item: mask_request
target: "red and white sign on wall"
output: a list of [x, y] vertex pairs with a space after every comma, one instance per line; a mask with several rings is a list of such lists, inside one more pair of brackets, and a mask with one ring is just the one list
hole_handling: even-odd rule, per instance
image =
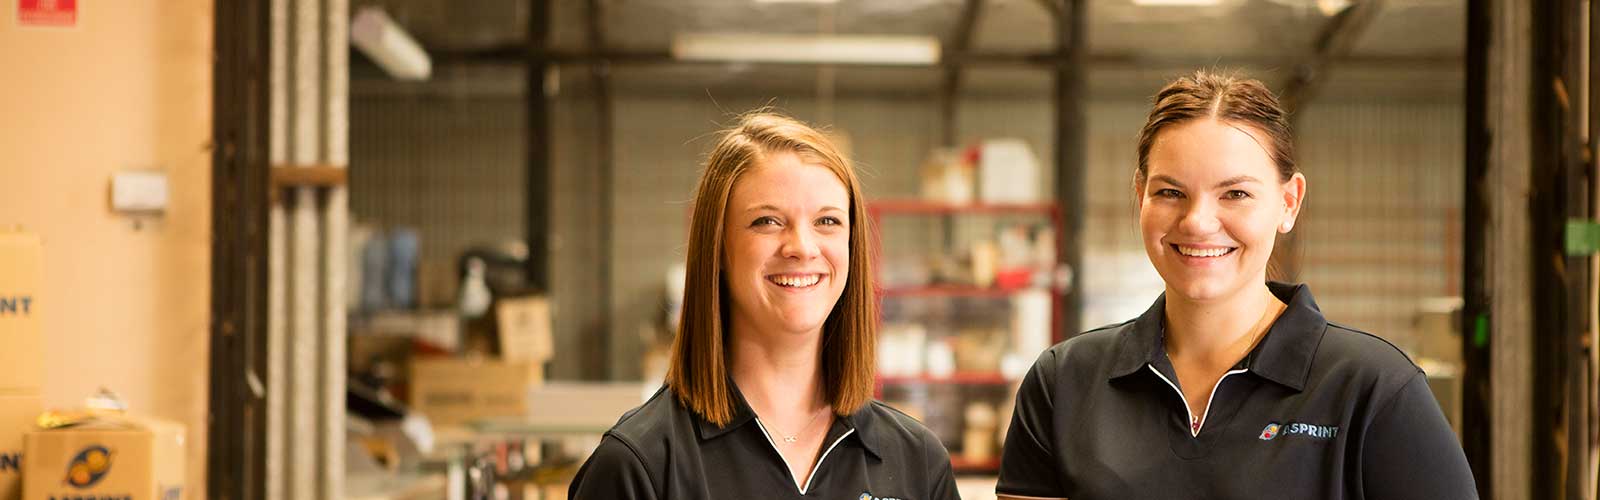
[[23, 26], [69, 27], [76, 25], [78, 0], [17, 0], [17, 19], [19, 24]]

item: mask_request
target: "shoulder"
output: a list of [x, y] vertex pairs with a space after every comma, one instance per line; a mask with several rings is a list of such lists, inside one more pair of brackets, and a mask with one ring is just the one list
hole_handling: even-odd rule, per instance
[[1088, 375], [1081, 372], [1101, 370], [1114, 359], [1122, 337], [1134, 324], [1135, 319], [1124, 322], [1105, 326], [1086, 331], [1054, 345], [1042, 352], [1035, 362], [1032, 371], [1043, 378], [1052, 379], [1059, 375], [1068, 373]]
[[1317, 348], [1312, 370], [1312, 377], [1322, 379], [1321, 382], [1356, 383], [1366, 385], [1375, 392], [1373, 396], [1380, 397], [1394, 393], [1422, 372], [1420, 368], [1397, 346], [1374, 334], [1337, 323], [1329, 322]]
[[1378, 374], [1408, 378], [1416, 374], [1419, 370], [1418, 366], [1398, 347], [1377, 335], [1337, 323], [1329, 322], [1317, 351], [1317, 361], [1339, 364], [1341, 367], [1374, 372]]
[[612, 428], [604, 434], [608, 441], [616, 441], [618, 445], [624, 446], [646, 464], [664, 463], [672, 441], [680, 436], [693, 436], [692, 420], [688, 412], [669, 389], [662, 387], [642, 405], [626, 412]]
[[881, 444], [890, 446], [907, 454], [916, 454], [924, 456], [933, 464], [948, 462], [948, 452], [937, 436], [918, 420], [880, 401], [873, 400], [858, 413], [859, 417], [866, 419], [874, 438]]

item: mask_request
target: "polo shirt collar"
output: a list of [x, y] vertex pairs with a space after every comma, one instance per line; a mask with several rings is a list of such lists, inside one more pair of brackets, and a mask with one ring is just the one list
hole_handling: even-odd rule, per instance
[[710, 440], [721, 436], [751, 422], [756, 416], [734, 381], [729, 377], [726, 382], [733, 400], [734, 410], [733, 416], [726, 425], [720, 426], [707, 420], [697, 412], [690, 410], [697, 427], [701, 440]]
[[854, 435], [868, 453], [882, 461], [882, 457], [878, 451], [882, 449], [883, 429], [878, 429], [882, 424], [875, 425], [875, 420], [867, 413], [873, 411], [874, 402], [869, 402], [855, 412], [837, 420], [848, 430], [855, 429]]
[[[701, 440], [711, 440], [726, 434], [755, 420], [755, 413], [731, 378], [726, 379], [734, 402], [734, 414], [726, 426], [719, 426], [707, 420], [696, 412], [691, 411]], [[837, 419], [835, 425], [842, 425], [845, 429], [840, 433], [853, 429], [858, 440], [869, 453], [881, 459], [878, 451], [881, 447], [881, 429], [876, 429], [868, 412], [872, 410], [873, 403], [870, 402], [854, 413]], [[830, 435], [834, 433], [830, 427]]]
[[[1303, 284], [1292, 285], [1269, 281], [1268, 289], [1288, 306], [1270, 328], [1267, 334], [1241, 363], [1245, 369], [1264, 378], [1297, 391], [1304, 389], [1314, 355], [1327, 326], [1327, 322], [1316, 303], [1308, 287]], [[1151, 307], [1124, 330], [1118, 343], [1109, 378], [1121, 378], [1137, 372], [1145, 366], [1165, 359], [1163, 340], [1165, 300], [1164, 293]]]

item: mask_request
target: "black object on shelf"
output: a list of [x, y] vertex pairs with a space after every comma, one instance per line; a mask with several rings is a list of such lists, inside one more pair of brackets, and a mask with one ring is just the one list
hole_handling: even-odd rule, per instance
[[377, 389], [363, 381], [360, 377], [352, 376], [347, 381], [347, 411], [368, 420], [374, 421], [395, 420], [402, 418], [410, 411], [403, 403], [390, 396], [387, 392]]

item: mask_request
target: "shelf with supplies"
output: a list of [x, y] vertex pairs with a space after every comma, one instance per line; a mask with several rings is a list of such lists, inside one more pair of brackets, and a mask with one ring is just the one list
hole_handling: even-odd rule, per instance
[[957, 474], [997, 474], [1000, 466], [1000, 460], [997, 458], [993, 458], [981, 460], [970, 460], [962, 457], [952, 456], [951, 463], [953, 471]]
[[883, 297], [934, 297], [938, 296], [949, 297], [1008, 297], [1026, 289], [1014, 289], [953, 285], [930, 285], [926, 286], [915, 286], [888, 288], [881, 290]]
[[900, 386], [918, 384], [988, 385], [1007, 385], [1013, 381], [998, 371], [992, 372], [958, 372], [941, 376], [931, 375], [909, 376], [883, 376], [879, 378], [879, 382], [885, 385]]
[[879, 286], [880, 328], [877, 397], [925, 423], [950, 450], [953, 469], [962, 475], [991, 475], [998, 472], [1001, 436], [1010, 419], [1015, 385], [1042, 350], [1060, 339], [1063, 274], [1056, 263], [1062, 214], [1054, 203], [958, 203], [918, 200], [888, 200], [869, 203], [866, 208], [873, 225], [874, 270]]
[[1057, 216], [1057, 205], [1050, 203], [956, 203], [937, 201], [915, 200], [883, 200], [869, 203], [868, 211], [887, 214], [1033, 214]]

